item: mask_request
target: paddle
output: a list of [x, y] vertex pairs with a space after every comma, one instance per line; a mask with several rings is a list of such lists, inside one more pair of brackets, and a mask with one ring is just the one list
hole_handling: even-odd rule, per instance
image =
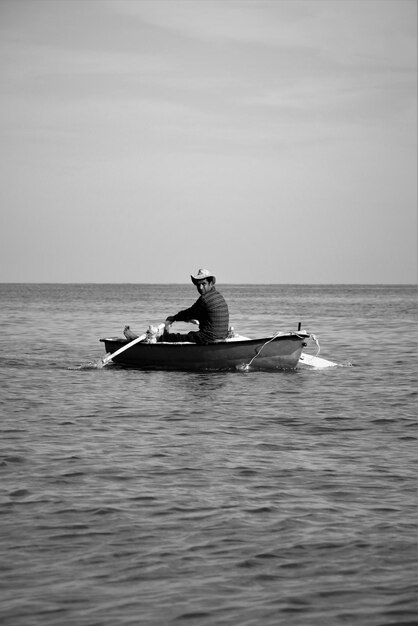
[[[130, 342], [120, 348], [114, 352], [106, 355], [103, 359], [100, 359], [98, 363], [97, 362], [98, 367], [103, 367], [109, 363], [115, 357], [127, 350], [136, 344], [147, 338], [147, 334], [145, 333], [137, 337]], [[157, 327], [159, 332], [165, 328], [165, 324], [161, 324]]]
[[321, 368], [334, 367], [338, 365], [337, 363], [315, 356], [310, 354], [302, 353], [299, 360], [299, 364], [306, 365], [317, 368]]
[[[318, 357], [320, 351], [320, 347], [318, 339], [315, 335], [311, 334], [310, 337], [317, 347], [317, 351], [316, 355], [311, 355], [306, 353], [302, 353], [299, 360], [299, 364], [307, 365], [313, 367], [320, 369], [330, 367], [334, 367], [338, 365], [337, 363]], [[299, 331], [300, 329], [300, 323], [299, 325]]]

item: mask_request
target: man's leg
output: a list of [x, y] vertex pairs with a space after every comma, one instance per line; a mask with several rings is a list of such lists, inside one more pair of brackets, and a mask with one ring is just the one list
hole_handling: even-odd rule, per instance
[[171, 342], [176, 343], [181, 342], [200, 343], [199, 340], [198, 333], [194, 331], [190, 331], [190, 332], [186, 334], [178, 333], [168, 333], [164, 332], [159, 341], [166, 342]]

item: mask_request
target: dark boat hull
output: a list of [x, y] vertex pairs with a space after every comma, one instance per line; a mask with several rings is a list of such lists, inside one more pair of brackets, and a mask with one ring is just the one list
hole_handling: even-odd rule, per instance
[[[137, 343], [114, 358], [115, 363], [123, 366], [144, 369], [187, 370], [235, 370], [245, 369], [249, 363], [252, 370], [294, 369], [297, 365], [304, 346], [310, 335], [303, 333], [288, 333], [272, 338], [227, 341], [202, 346], [188, 343]], [[119, 338], [105, 338], [100, 340], [105, 343], [106, 353], [112, 353], [129, 343]]]

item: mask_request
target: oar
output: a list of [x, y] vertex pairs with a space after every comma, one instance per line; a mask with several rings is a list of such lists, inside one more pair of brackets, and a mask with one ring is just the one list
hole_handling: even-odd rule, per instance
[[[317, 347], [317, 353], [315, 356], [310, 354], [302, 353], [299, 360], [299, 364], [307, 365], [318, 369], [330, 367], [334, 367], [338, 365], [337, 363], [324, 359], [317, 356], [320, 351], [320, 346], [319, 342], [317, 338], [314, 334], [311, 334], [310, 337]], [[301, 322], [299, 324], [298, 330], [301, 331]]]
[[337, 363], [315, 356], [310, 354], [302, 353], [299, 360], [299, 364], [306, 365], [317, 368], [321, 368], [334, 367], [338, 365]]
[[[146, 332], [140, 336], [134, 339], [114, 352], [106, 355], [103, 359], [100, 359], [98, 363], [98, 367], [103, 367], [113, 360], [113, 358], [117, 356], [130, 348], [134, 345], [146, 339], [147, 335]], [[166, 324], [161, 324], [157, 327], [159, 331], [163, 330]]]

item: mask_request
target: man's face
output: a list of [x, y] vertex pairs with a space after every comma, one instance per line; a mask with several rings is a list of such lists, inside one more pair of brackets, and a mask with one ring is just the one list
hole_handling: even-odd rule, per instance
[[213, 287], [213, 282], [207, 279], [203, 279], [205, 280], [199, 280], [196, 285], [196, 287], [200, 295], [204, 295], [210, 291]]

